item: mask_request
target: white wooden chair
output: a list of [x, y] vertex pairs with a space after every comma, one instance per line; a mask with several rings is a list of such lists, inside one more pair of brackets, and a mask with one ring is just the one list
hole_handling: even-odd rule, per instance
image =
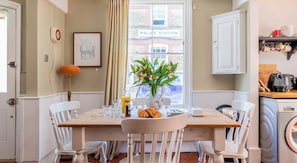
[[[143, 118], [127, 119], [123, 120], [121, 124], [122, 128], [122, 131], [128, 134], [127, 147], [127, 158], [120, 161], [121, 163], [124, 162], [133, 163], [133, 161], [139, 163], [144, 163], [146, 159], [151, 163], [162, 163], [164, 162], [169, 163], [173, 162], [174, 163], [178, 163], [180, 159], [180, 153], [182, 144], [183, 134], [184, 127], [186, 126], [188, 119], [188, 115], [184, 114], [171, 117], [159, 118]], [[141, 151], [140, 155], [133, 156], [133, 142], [135, 137], [140, 138], [141, 146]], [[151, 149], [149, 154], [145, 154], [145, 144], [146, 140], [150, 140], [152, 142]], [[161, 146], [159, 151], [157, 151], [157, 144], [159, 139], [157, 138], [162, 138], [161, 142]]]
[[[134, 98], [133, 100], [132, 98], [133, 106], [136, 108], [134, 109], [145, 108], [146, 106], [146, 102], [147, 98]], [[167, 98], [162, 98], [161, 100], [162, 104], [166, 107], [164, 108], [168, 108], [169, 107], [171, 103], [171, 99]], [[140, 142], [135, 141], [134, 153], [137, 154], [140, 152]]]
[[[61, 155], [72, 155], [72, 162], [75, 162], [76, 156], [76, 151], [72, 149], [72, 129], [70, 128], [63, 127], [58, 127], [58, 124], [62, 122], [66, 121], [74, 117], [78, 116], [78, 112], [77, 111], [80, 107], [80, 103], [77, 101], [68, 101], [66, 102], [55, 103], [51, 105], [50, 104], [50, 109], [49, 109], [51, 121], [52, 121], [53, 130], [55, 135], [57, 147], [55, 151], [56, 156], [54, 162], [56, 163], [60, 162]], [[87, 141], [83, 150], [83, 151], [85, 158], [85, 162], [88, 163], [88, 154], [95, 153], [95, 157], [97, 160], [100, 154], [100, 163], [106, 163], [107, 159], [106, 158], [106, 151], [107, 145], [106, 141]]]
[[[222, 154], [224, 158], [232, 158], [234, 161], [234, 163], [238, 163], [240, 158], [241, 162], [242, 163], [246, 163], [246, 160], [248, 156], [248, 153], [246, 147], [246, 143], [249, 131], [250, 124], [252, 119], [254, 115], [255, 106], [253, 103], [245, 101], [235, 100], [232, 103], [232, 108], [226, 108], [222, 110], [222, 112], [231, 118], [241, 123], [241, 127], [239, 128], [231, 128], [228, 132], [225, 144], [225, 150]], [[210, 156], [208, 162], [213, 162], [213, 158], [215, 154], [215, 153], [212, 147], [212, 142], [210, 141], [200, 141], [198, 145], [199, 145], [199, 162], [206, 162], [206, 155]]]

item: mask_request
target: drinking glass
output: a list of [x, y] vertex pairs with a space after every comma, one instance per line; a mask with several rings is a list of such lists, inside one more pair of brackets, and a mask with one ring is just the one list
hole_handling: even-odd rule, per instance
[[103, 112], [105, 117], [110, 117], [112, 113], [111, 107], [112, 109], [112, 107], [108, 105], [103, 105], [102, 108], [103, 108]]

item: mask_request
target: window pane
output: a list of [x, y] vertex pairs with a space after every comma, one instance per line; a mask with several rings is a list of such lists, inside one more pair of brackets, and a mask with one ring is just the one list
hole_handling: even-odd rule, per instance
[[[184, 47], [183, 40], [184, 36], [183, 15], [183, 4], [160, 4], [156, 5], [152, 4], [145, 4], [130, 4], [129, 15], [129, 27], [128, 64], [128, 74], [130, 74], [130, 64], [139, 59], [146, 58], [152, 61], [156, 58], [158, 58], [160, 63], [161, 61], [178, 63], [178, 68], [176, 74], [180, 77], [174, 81], [173, 85], [166, 88], [165, 96], [171, 98], [173, 104], [183, 105], [183, 100], [184, 86], [183, 75]], [[134, 76], [128, 76], [127, 88], [135, 98], [138, 87], [133, 87], [134, 80]], [[138, 91], [138, 96], [143, 97], [147, 96], [149, 91], [149, 87], [143, 87]]]
[[5, 11], [1, 10], [0, 11], [0, 47], [0, 77], [1, 81], [0, 84], [0, 92], [7, 92], [7, 20], [5, 15]]

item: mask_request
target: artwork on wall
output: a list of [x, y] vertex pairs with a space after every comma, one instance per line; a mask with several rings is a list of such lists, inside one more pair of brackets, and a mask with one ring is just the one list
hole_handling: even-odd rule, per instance
[[74, 65], [79, 66], [94, 66], [101, 67], [102, 59], [101, 52], [102, 54], [102, 33], [100, 32], [75, 32], [73, 33], [74, 37]]

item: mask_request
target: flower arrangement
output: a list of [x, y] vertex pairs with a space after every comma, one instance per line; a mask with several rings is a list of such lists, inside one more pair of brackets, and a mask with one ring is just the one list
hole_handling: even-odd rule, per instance
[[144, 85], [148, 85], [151, 89], [151, 93], [153, 97], [156, 95], [158, 87], [167, 85], [171, 85], [171, 81], [172, 82], [179, 77], [175, 75], [175, 73], [178, 64], [176, 62], [175, 64], [170, 61], [169, 63], [165, 63], [163, 60], [160, 64], [157, 58], [152, 63], [148, 60], [144, 58], [141, 60], [135, 60], [135, 64], [131, 64], [131, 70], [132, 70], [131, 74], [135, 74], [137, 79], [133, 84], [139, 86]]

